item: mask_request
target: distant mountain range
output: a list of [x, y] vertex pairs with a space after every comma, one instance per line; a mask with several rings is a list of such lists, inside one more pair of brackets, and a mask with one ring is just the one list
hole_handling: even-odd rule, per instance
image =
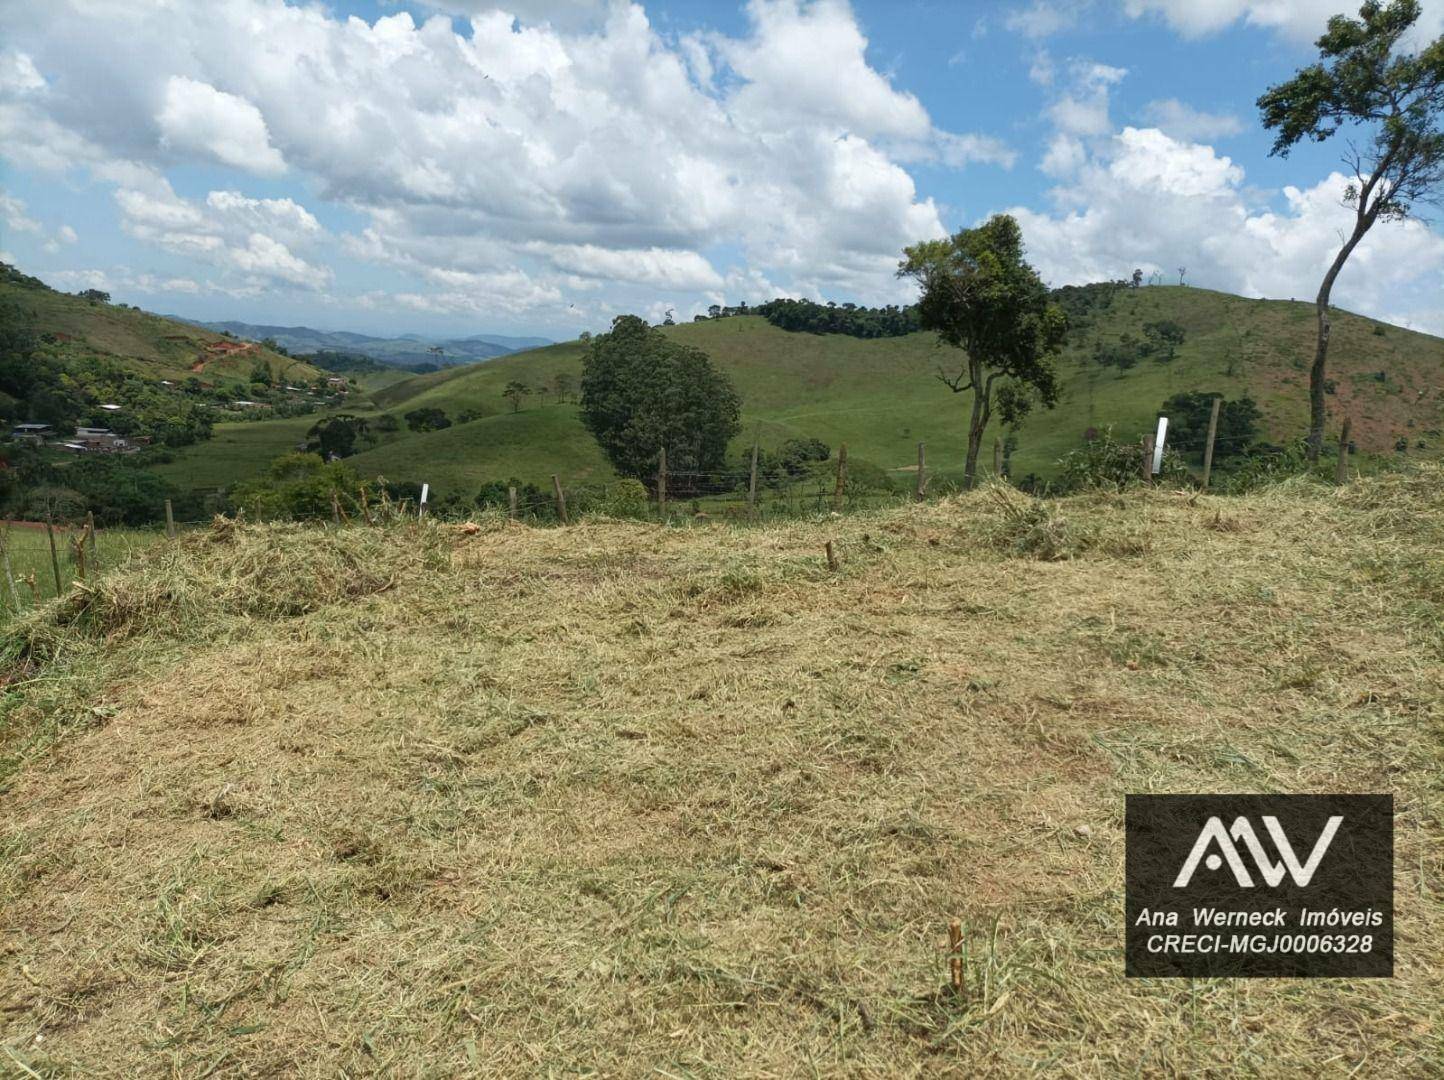
[[289, 327], [232, 321], [202, 322], [180, 319], [206, 329], [254, 341], [272, 339], [293, 355], [300, 356], [322, 352], [350, 353], [364, 355], [384, 364], [399, 367], [426, 365], [445, 367], [467, 364], [553, 343], [545, 338], [484, 334], [454, 339], [429, 338], [419, 335], [404, 335], [393, 339], [341, 331], [329, 332], [302, 326]]

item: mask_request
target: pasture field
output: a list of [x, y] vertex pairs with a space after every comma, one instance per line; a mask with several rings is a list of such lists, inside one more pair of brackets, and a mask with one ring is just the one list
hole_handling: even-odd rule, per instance
[[[1011, 475], [1053, 478], [1058, 458], [1081, 445], [1086, 429], [1111, 426], [1127, 440], [1151, 430], [1163, 401], [1183, 391], [1219, 391], [1232, 398], [1250, 394], [1262, 408], [1262, 436], [1278, 442], [1298, 436], [1306, 427], [1308, 370], [1315, 336], [1310, 304], [1256, 300], [1201, 289], [1160, 286], [1121, 292], [1059, 359], [1061, 394], [1056, 409], [1038, 409], [1019, 426]], [[677, 340], [702, 348], [733, 381], [743, 399], [743, 428], [731, 451], [740, 461], [756, 438], [768, 449], [790, 438], [817, 437], [834, 447], [846, 442], [851, 460], [877, 466], [906, 488], [919, 441], [927, 443], [929, 470], [943, 481], [960, 479], [965, 451], [968, 396], [955, 396], [934, 376], [958, 360], [929, 333], [873, 340], [782, 331], [759, 317], [745, 316], [666, 327]], [[434, 489], [471, 495], [484, 483], [513, 477], [546, 484], [553, 473], [577, 482], [609, 479], [613, 474], [582, 424], [575, 404], [545, 389], [559, 372], [579, 381], [584, 345], [572, 341], [399, 381], [371, 391], [376, 407], [397, 416], [419, 407], [439, 407], [454, 418], [467, 409], [480, 417], [435, 433], [397, 432], [352, 460], [363, 473], [432, 484]], [[1331, 417], [1351, 416], [1359, 466], [1404, 458], [1436, 458], [1444, 448], [1443, 340], [1339, 311], [1333, 333]], [[263, 471], [276, 447], [289, 448], [294, 430], [279, 422], [274, 440], [263, 430], [233, 434], [179, 452], [167, 475], [222, 480]], [[1187, 336], [1172, 362], [1146, 360], [1126, 371], [1101, 367], [1090, 358], [1093, 343], [1143, 337], [1145, 323], [1177, 321]], [[501, 393], [513, 379], [537, 389], [517, 414]], [[1008, 434], [996, 423], [987, 435], [985, 462], [991, 463], [992, 439]]]
[[[149, 552], [0, 631], [0, 951], [0, 1061], [20, 1075], [732, 1075], [1427, 1076], [1444, 1072], [1444, 563], [1444, 468], [1429, 464], [1336, 488], [1298, 479], [1239, 498], [1156, 489], [1043, 502], [994, 486], [938, 502], [756, 526], [587, 521], [539, 529], [484, 515], [473, 523], [332, 527], [216, 523]], [[1123, 798], [1127, 792], [1393, 792], [1396, 806], [1396, 977], [1387, 980], [1130, 980], [1123, 977]], [[963, 921], [965, 991], [949, 990], [945, 928]], [[822, 557], [830, 539], [843, 560], [833, 573]]]

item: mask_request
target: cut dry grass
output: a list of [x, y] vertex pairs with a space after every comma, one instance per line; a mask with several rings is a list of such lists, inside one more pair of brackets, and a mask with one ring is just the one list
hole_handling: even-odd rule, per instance
[[[1230, 500], [1155, 492], [1081, 498], [1046, 508], [981, 492], [942, 504], [758, 529], [589, 522], [573, 527], [240, 528], [169, 544], [11, 628], [4, 737], [11, 767], [0, 802], [0, 1062], [42, 1074], [655, 1074], [1290, 1074], [1426, 1075], [1444, 1070], [1441, 737], [1440, 471], [1427, 470], [1339, 491], [1298, 484]], [[1398, 974], [1392, 981], [1126, 980], [1122, 977], [1122, 796], [1129, 791], [1338, 791], [1396, 793]], [[942, 943], [951, 917], [965, 920], [967, 992], [951, 995]], [[827, 571], [824, 540], [842, 552], [840, 571]]]

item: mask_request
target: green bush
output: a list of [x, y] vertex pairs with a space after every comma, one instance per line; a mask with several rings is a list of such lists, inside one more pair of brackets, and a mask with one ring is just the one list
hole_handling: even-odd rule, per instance
[[600, 512], [612, 517], [641, 519], [648, 517], [649, 507], [649, 498], [647, 489], [640, 481], [633, 479], [621, 479], [608, 484], [602, 497], [597, 503], [596, 508]]
[[[1110, 427], [1079, 449], [1070, 452], [1057, 462], [1061, 472], [1061, 485], [1066, 490], [1081, 490], [1108, 488], [1120, 490], [1142, 481], [1142, 449], [1139, 443], [1117, 441]], [[1156, 479], [1165, 483], [1189, 483], [1191, 476], [1179, 455], [1165, 448], [1161, 472]]]

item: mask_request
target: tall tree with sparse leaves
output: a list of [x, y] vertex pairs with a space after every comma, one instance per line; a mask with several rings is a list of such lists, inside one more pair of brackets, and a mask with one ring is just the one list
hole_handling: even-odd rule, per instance
[[1317, 43], [1321, 61], [1299, 71], [1294, 78], [1271, 88], [1257, 100], [1265, 128], [1277, 132], [1272, 154], [1285, 157], [1300, 141], [1322, 142], [1344, 129], [1352, 136], [1344, 160], [1355, 176], [1342, 195], [1354, 211], [1354, 224], [1324, 276], [1316, 298], [1317, 340], [1310, 381], [1309, 460], [1318, 461], [1325, 422], [1325, 373], [1330, 331], [1329, 309], [1331, 289], [1349, 257], [1375, 222], [1407, 218], [1416, 204], [1437, 199], [1444, 173], [1444, 36], [1416, 51], [1409, 51], [1403, 42], [1421, 14], [1417, 0], [1370, 1], [1360, 6], [1359, 17], [1333, 16]]
[[1061, 348], [1068, 324], [1062, 309], [1050, 302], [1048, 289], [1025, 259], [1021, 229], [1010, 215], [996, 215], [979, 227], [961, 231], [947, 239], [925, 241], [905, 249], [897, 275], [915, 279], [923, 290], [917, 307], [922, 328], [935, 331], [944, 343], [964, 351], [958, 374], [939, 370], [938, 377], [955, 393], [971, 392], [972, 402], [965, 465], [965, 486], [974, 486], [982, 439], [995, 409], [1006, 425], [1016, 424], [1037, 401], [1050, 408], [1056, 403], [1058, 390], [1053, 360]]

